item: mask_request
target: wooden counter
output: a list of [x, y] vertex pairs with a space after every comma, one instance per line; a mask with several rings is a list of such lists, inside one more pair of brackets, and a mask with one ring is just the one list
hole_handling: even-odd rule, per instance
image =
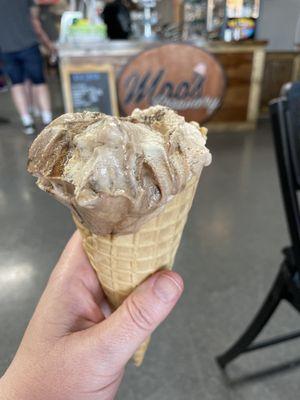
[[279, 96], [282, 87], [286, 82], [295, 81], [300, 79], [300, 51], [278, 51], [268, 51], [266, 54], [265, 68], [264, 73], [262, 87], [261, 103], [260, 112], [264, 115], [268, 114], [268, 105], [271, 100]]
[[210, 124], [216, 128], [237, 129], [251, 129], [255, 128], [259, 114], [259, 110], [261, 91], [265, 62], [265, 53], [266, 41], [248, 41], [235, 43], [214, 42], [208, 48], [216, 57], [223, 66], [227, 80], [227, 87], [222, 106], [213, 117]]
[[[197, 41], [191, 43], [197, 46], [206, 49], [215, 55], [222, 65], [224, 69], [227, 81], [227, 89], [221, 106], [211, 120], [208, 125], [215, 129], [229, 129], [233, 130], [248, 129], [254, 128], [258, 119], [261, 91], [262, 79], [264, 70], [266, 41], [251, 41], [234, 43]], [[111, 64], [117, 77], [120, 70], [133, 56], [146, 49], [159, 45], [162, 42], [117, 41], [109, 41], [100, 43], [95, 46], [85, 47], [66, 45], [60, 45], [59, 50], [61, 74], [64, 77], [64, 70], [70, 65], [74, 66], [93, 65], [97, 66]], [[71, 111], [66, 93], [69, 89], [68, 84], [62, 79], [65, 107], [66, 111]]]

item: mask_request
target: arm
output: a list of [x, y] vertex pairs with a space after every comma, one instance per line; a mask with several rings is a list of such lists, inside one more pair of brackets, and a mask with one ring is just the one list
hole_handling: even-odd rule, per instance
[[38, 37], [41, 43], [47, 48], [50, 53], [54, 53], [56, 50], [52, 42], [49, 38], [45, 31], [43, 30], [42, 25], [39, 18], [39, 11], [38, 7], [34, 6], [30, 8], [31, 18], [31, 19], [34, 30]]
[[83, 250], [80, 234], [76, 232], [71, 239], [52, 274], [50, 279], [26, 331], [18, 351], [12, 363], [0, 381], [0, 400], [113, 400], [123, 376], [125, 365], [139, 346], [145, 341], [159, 324], [165, 319], [177, 302], [183, 290], [183, 284], [179, 275], [173, 272], [162, 271], [158, 272], [142, 283], [124, 302], [117, 310], [110, 315], [103, 290]]

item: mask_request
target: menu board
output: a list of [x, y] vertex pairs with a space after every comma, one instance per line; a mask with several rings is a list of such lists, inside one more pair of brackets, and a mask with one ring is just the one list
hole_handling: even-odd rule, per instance
[[91, 111], [100, 111], [112, 115], [113, 113], [109, 88], [109, 75], [105, 72], [78, 72], [70, 74], [73, 108], [74, 112]]
[[63, 80], [65, 107], [67, 112], [80, 112], [84, 111], [101, 112], [111, 115], [118, 115], [116, 94], [115, 81], [112, 65], [104, 65], [100, 66], [92, 65], [82, 65], [80, 66], [64, 65], [61, 68]]

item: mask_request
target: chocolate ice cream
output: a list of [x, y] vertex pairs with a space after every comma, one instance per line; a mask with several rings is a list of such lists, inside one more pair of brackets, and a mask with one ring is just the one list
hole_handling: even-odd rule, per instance
[[32, 144], [29, 154], [28, 171], [38, 178], [37, 184], [41, 189], [50, 193], [61, 202], [69, 207], [86, 228], [97, 235], [116, 234], [126, 234], [135, 232], [149, 219], [157, 213], [177, 194], [183, 190], [190, 179], [200, 174], [203, 167], [210, 163], [211, 157], [209, 150], [205, 147], [206, 139], [206, 128], [200, 128], [196, 122], [187, 123], [181, 116], [166, 107], [158, 106], [143, 110], [136, 109], [129, 118], [119, 118], [97, 113], [86, 112], [62, 115], [45, 128]]

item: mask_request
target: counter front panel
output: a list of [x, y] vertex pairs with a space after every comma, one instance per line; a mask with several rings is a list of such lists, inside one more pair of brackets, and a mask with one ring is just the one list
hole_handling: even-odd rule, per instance
[[[250, 41], [239, 43], [211, 42], [207, 43], [201, 41], [192, 43], [192, 44], [209, 51], [219, 60], [224, 70], [227, 81], [225, 95], [221, 107], [208, 123], [209, 127], [216, 129], [229, 129], [237, 130], [254, 128], [258, 119], [261, 93], [261, 88], [264, 69], [265, 57], [265, 49], [267, 42], [263, 41]], [[66, 110], [70, 109], [67, 104], [68, 92], [68, 85], [64, 80], [65, 75], [64, 71], [71, 67], [90, 65], [95, 65], [97, 69], [101, 65], [110, 65], [113, 69], [117, 80], [123, 67], [134, 57], [142, 51], [163, 44], [158, 42], [135, 42], [125, 41], [123, 42], [116, 41], [112, 42], [107, 42], [92, 48], [82, 48], [68, 45], [66, 46], [61, 45], [59, 50], [60, 60], [60, 65], [63, 87], [65, 106]]]

